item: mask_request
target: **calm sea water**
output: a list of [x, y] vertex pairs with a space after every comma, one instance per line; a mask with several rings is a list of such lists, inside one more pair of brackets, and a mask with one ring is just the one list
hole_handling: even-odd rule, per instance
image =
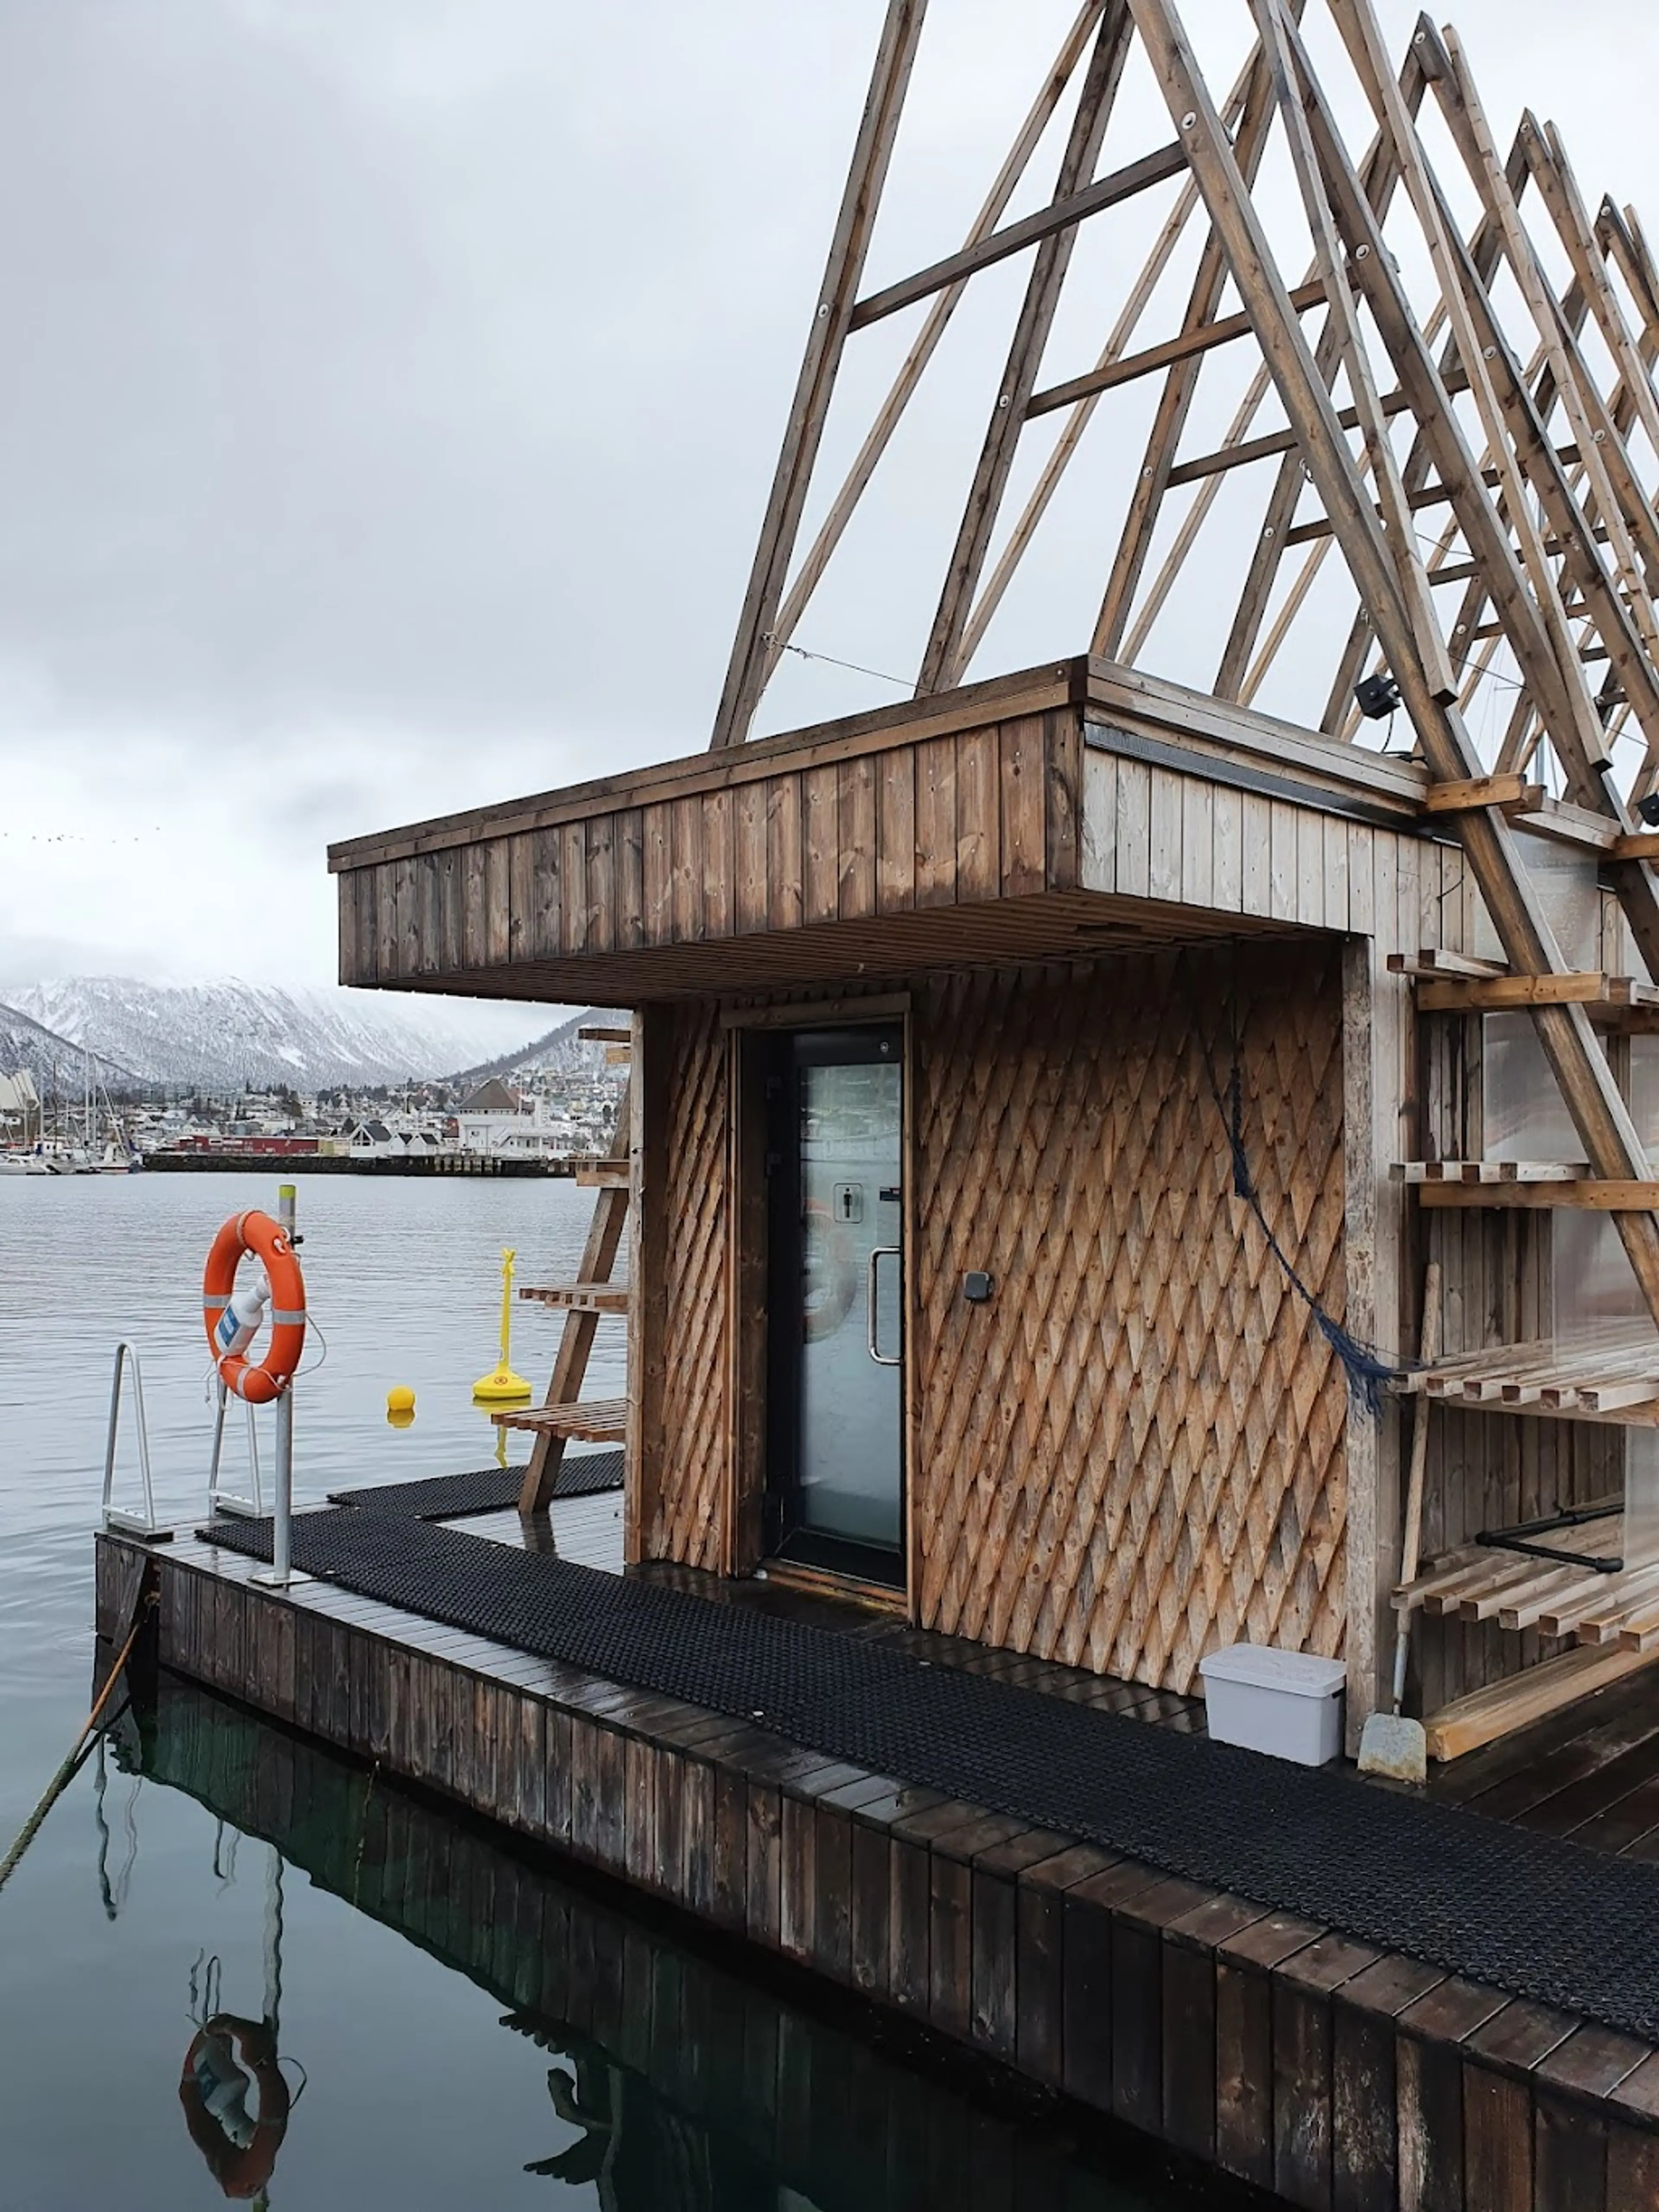
[[[186, 2056], [210, 2013], [276, 2018], [283, 2075], [296, 2099], [264, 2202], [319, 2211], [484, 2212], [535, 2205], [657, 2212], [840, 2206], [1146, 2212], [1233, 2202], [1171, 2183], [1141, 2146], [1000, 2110], [889, 2047], [889, 2031], [850, 2028], [789, 2003], [755, 1981], [750, 1962], [666, 1932], [551, 1863], [513, 1858], [499, 1835], [421, 1802], [186, 1685], [165, 1685], [159, 1705], [128, 1712], [70, 1789], [0, 1900], [0, 2212], [183, 2212], [247, 2189], [193, 2142], [179, 2090]], [[275, 1204], [274, 1176], [142, 1176], [0, 1182], [0, 1849], [21, 1825], [87, 1711], [93, 1666], [91, 1570], [114, 1341], [124, 1335], [140, 1349], [161, 1517], [183, 1521], [201, 1510], [211, 1420], [199, 1310], [200, 1263], [218, 1221], [240, 1206]], [[469, 1389], [495, 1361], [501, 1247], [517, 1248], [521, 1280], [569, 1279], [586, 1231], [592, 1199], [562, 1182], [483, 1183], [313, 1177], [298, 1183], [309, 1305], [320, 1327], [296, 1406], [296, 1493], [483, 1465], [495, 1443]], [[535, 1376], [550, 1360], [556, 1322], [526, 1308], [514, 1318], [514, 1365]], [[622, 1385], [621, 1326], [603, 1324], [592, 1379], [607, 1393]], [[413, 1427], [386, 1425], [385, 1393], [402, 1382], [418, 1393]], [[131, 1431], [120, 1462], [124, 1494], [137, 1497]]]

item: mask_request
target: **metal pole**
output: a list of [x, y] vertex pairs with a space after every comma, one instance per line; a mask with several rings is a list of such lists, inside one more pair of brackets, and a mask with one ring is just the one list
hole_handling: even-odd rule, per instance
[[[293, 1460], [293, 1380], [277, 1398], [276, 1408], [276, 1490], [273, 1537], [272, 1579], [279, 1587], [287, 1585], [291, 1571], [291, 1521]], [[278, 1220], [291, 1245], [295, 1237], [296, 1216], [296, 1187], [291, 1184], [278, 1187]]]
[[228, 1392], [222, 1378], [216, 1378], [216, 1410], [209, 1478], [207, 1509], [210, 1518], [217, 1510], [219, 1480], [227, 1409]]

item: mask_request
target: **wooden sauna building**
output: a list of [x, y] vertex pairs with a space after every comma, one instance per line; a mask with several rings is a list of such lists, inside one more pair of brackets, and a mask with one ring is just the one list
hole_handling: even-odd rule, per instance
[[[1439, 1251], [1451, 1273], [1446, 1353], [1545, 1335], [1548, 1212], [1477, 1208], [1493, 1187], [1441, 1177], [1429, 1194], [1470, 1202], [1419, 1217], [1425, 1161], [1480, 1157], [1480, 1015], [1417, 1012], [1420, 979], [1486, 972], [1490, 935], [1459, 846], [1431, 810], [1425, 770], [1085, 659], [922, 702], [337, 846], [343, 981], [632, 1009], [629, 1164], [588, 1171], [631, 1189], [627, 1401], [516, 1417], [565, 1435], [626, 1438], [628, 1559], [817, 1582], [900, 1610], [917, 1626], [1186, 1693], [1206, 1651], [1243, 1640], [1342, 1657], [1356, 1729], [1388, 1671], [1399, 1556], [1399, 1401], [1370, 1406], [1334, 1350], [1328, 1321], [1401, 1370], [1413, 1368], [1424, 1258]], [[1622, 1429], [1447, 1413], [1437, 1426], [1425, 1551], [1453, 1551], [1486, 1525], [1614, 1488]], [[1521, 1663], [1521, 1638], [1465, 1638], [1452, 1615], [1421, 1636], [1431, 1709]], [[1634, 1663], [1614, 1645], [1583, 1687]], [[1235, 1194], [1234, 1127], [1255, 1203]]]
[[[343, 981], [633, 1009], [628, 1401], [597, 1409], [596, 1436], [626, 1429], [628, 1558], [748, 1575], [832, 1577], [929, 1628], [1185, 1692], [1205, 1651], [1243, 1638], [1345, 1657], [1355, 1713], [1368, 1710], [1396, 1559], [1392, 1431], [1356, 1401], [1314, 1308], [1392, 1352], [1408, 1334], [1404, 1187], [1389, 1176], [1413, 1102], [1411, 984], [1389, 955], [1463, 939], [1475, 921], [1455, 846], [1425, 832], [1423, 772], [1083, 659], [908, 707], [339, 846]], [[1233, 1187], [1229, 1113], [1236, 1069], [1243, 1144], [1279, 1255]]]

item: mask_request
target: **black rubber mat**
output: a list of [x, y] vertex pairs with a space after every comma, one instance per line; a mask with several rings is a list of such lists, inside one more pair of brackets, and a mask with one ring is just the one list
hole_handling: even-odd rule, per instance
[[[329, 1492], [331, 1504], [401, 1517], [440, 1522], [516, 1506], [525, 1472], [522, 1465], [504, 1468], [494, 1464], [470, 1472]], [[623, 1453], [620, 1448], [566, 1456], [560, 1464], [555, 1485], [555, 1498], [582, 1497], [620, 1490], [623, 1480]]]
[[[1087, 1838], [1168, 1871], [1659, 2042], [1659, 1867], [1632, 1863], [1410, 1796], [1364, 1787], [1337, 1771], [1309, 1769], [908, 1657], [878, 1644], [700, 1599], [421, 1522], [349, 1510], [319, 1510], [293, 1522], [294, 1564], [353, 1591], [628, 1685], [761, 1723], [793, 1742], [1038, 1825]], [[201, 1531], [206, 1540], [269, 1559], [270, 1524], [235, 1521]]]

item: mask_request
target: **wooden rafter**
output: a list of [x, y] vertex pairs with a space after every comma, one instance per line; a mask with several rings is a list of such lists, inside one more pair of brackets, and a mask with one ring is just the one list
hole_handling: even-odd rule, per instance
[[868, 96], [769, 501], [712, 741], [715, 746], [739, 741], [746, 735], [763, 683], [766, 643], [779, 607], [889, 166], [925, 11], [925, 0], [890, 0]]
[[[1214, 323], [1226, 280], [1228, 264], [1212, 230], [1203, 250], [1184, 319], [1182, 338], [1189, 349], [1174, 358], [1132, 492], [1128, 514], [1115, 555], [1091, 646], [1091, 653], [1107, 659], [1116, 656], [1152, 544], [1179, 444], [1196, 393], [1200, 349], [1194, 345]], [[1252, 182], [1266, 147], [1273, 106], [1265, 62], [1259, 47], [1253, 59], [1242, 118], [1233, 142], [1243, 179]]]
[[[951, 688], [960, 680], [963, 639], [1075, 241], [1079, 214], [1072, 214], [1065, 224], [1045, 229], [1036, 247], [1024, 298], [923, 659], [917, 688], [922, 694]], [[1127, 53], [1131, 27], [1125, 0], [1111, 0], [1103, 15], [1056, 181], [1056, 204], [1072, 204], [1098, 157]]]
[[[1361, 492], [1357, 469], [1334, 418], [1334, 407], [1304, 339], [1233, 153], [1169, 0], [1130, 0], [1170, 112], [1186, 133], [1194, 174], [1291, 421], [1302, 432], [1308, 465], [1375, 621], [1431, 772], [1440, 780], [1472, 776], [1480, 762], [1454, 705], [1437, 696], [1417, 655], [1382, 532]], [[1581, 1006], [1546, 1005], [1533, 1011], [1538, 1035], [1597, 1177], [1638, 1182], [1646, 1178], [1646, 1153]], [[1460, 835], [1501, 943], [1519, 973], [1558, 972], [1563, 963], [1501, 812], [1491, 808], [1458, 817]], [[1307, 111], [1326, 185], [1345, 201], [1350, 221], [1369, 233], [1371, 216], [1283, 7], [1277, 11], [1279, 33], [1295, 60], [1298, 98]], [[1407, 137], [1391, 76], [1369, 71], [1380, 116], [1392, 129], [1408, 185], [1422, 209], [1432, 208], [1443, 263], [1451, 250], [1439, 209], [1413, 175], [1414, 143]], [[1659, 1224], [1650, 1213], [1619, 1214], [1619, 1230], [1649, 1306], [1659, 1319]], [[1474, 483], [1467, 452], [1454, 449], [1455, 427], [1447, 410], [1445, 462]], [[1374, 62], [1374, 21], [1343, 24], [1357, 32], [1368, 62]], [[1415, 341], [1417, 360], [1426, 361], [1426, 349], [1407, 313], [1401, 337]], [[1373, 251], [1364, 260], [1381, 266], [1386, 257]], [[1395, 364], [1405, 374], [1412, 348]]]
[[[896, 428], [967, 289], [965, 275], [933, 295], [928, 313], [793, 582], [765, 644], [764, 682], [791, 639], [840, 539]], [[1082, 57], [1105, 0], [1085, 0], [1043, 82], [964, 241], [964, 251], [992, 234], [1020, 182]]]
[[[920, 661], [920, 693], [960, 684], [1053, 506], [1056, 489], [1123, 393], [1156, 386], [1104, 546], [1093, 653], [1135, 662], [1153, 646], [1213, 634], [1218, 558], [1237, 575], [1212, 690], [1235, 700], [1306, 677], [1303, 636], [1346, 575], [1353, 595], [1331, 688], [1322, 670], [1303, 723], [1354, 736], [1353, 688], [1368, 663], [1394, 677], [1420, 755], [1441, 787], [1469, 786], [1474, 798], [1447, 811], [1579, 1133], [1589, 1183], [1644, 1188], [1648, 1164], [1589, 1019], [1610, 1011], [1571, 982], [1517, 852], [1517, 833], [1559, 838], [1595, 854], [1619, 892], [1638, 956], [1659, 980], [1658, 857], [1628, 810], [1659, 784], [1658, 270], [1636, 214], [1604, 198], [1591, 214], [1558, 131], [1526, 112], [1504, 152], [1461, 43], [1424, 17], [1390, 59], [1370, 0], [1233, 0], [1255, 38], [1231, 94], [1218, 102], [1171, 0], [1103, 0], [1082, 10], [963, 246], [860, 298], [857, 281], [921, 7], [893, 3], [823, 296], [830, 304], [804, 368], [714, 738], [738, 739], [964, 289], [982, 270], [1024, 257], [1026, 277]], [[912, 309], [925, 319], [817, 539], [792, 580], [793, 543], [841, 345], [857, 331]], [[1162, 185], [1179, 184], [1158, 206], [1138, 274], [1097, 320], [1109, 334], [1093, 363], [1048, 360], [1081, 224], [1130, 225]], [[1159, 85], [1170, 121], [1119, 149], [1114, 93], [1137, 40]], [[1075, 88], [1051, 198], [1010, 219], [1015, 187]], [[1023, 429], [1053, 416], [1064, 423], [1010, 526], [1001, 520]], [[1659, 1316], [1659, 1224], [1621, 1206], [1615, 1217], [1644, 1293]], [[1233, 503], [1221, 491], [1266, 464], [1260, 531], [1214, 550]], [[1275, 141], [1288, 155], [1295, 200], [1268, 223], [1251, 197], [1257, 169]], [[1176, 327], [1160, 337], [1152, 317], [1196, 224], [1203, 223]], [[1474, 228], [1462, 228], [1422, 128], [1430, 116], [1449, 142], [1459, 193], [1474, 187]], [[1338, 33], [1329, 64], [1347, 90], [1328, 95], [1312, 64], [1303, 18], [1317, 9]], [[1200, 411], [1221, 362], [1243, 360], [1228, 406]], [[1371, 138], [1352, 152], [1338, 122], [1357, 94]], [[1627, 732], [1640, 759], [1621, 789], [1611, 748]], [[1203, 594], [1205, 623], [1178, 618], [1187, 587]]]
[[[1275, 131], [1292, 142], [1314, 130], [1268, 88], [1262, 23], [1283, 17], [1298, 45], [1304, 8], [1329, 14], [1377, 134], [1356, 161], [1333, 125], [1298, 158], [1302, 211], [1313, 251], [1286, 291], [1318, 321], [1312, 352], [1327, 386], [1347, 387], [1334, 424], [1356, 441], [1420, 659], [1462, 705], [1519, 685], [1504, 699], [1502, 764], [1532, 766], [1546, 752], [1580, 804], [1605, 803], [1608, 736], [1615, 717], [1642, 733], [1632, 799], [1659, 786], [1659, 529], [1648, 472], [1659, 461], [1659, 277], [1638, 219], [1605, 198], [1591, 213], [1555, 126], [1525, 112], [1502, 156], [1455, 35], [1419, 19], [1396, 70], [1384, 53], [1370, 0], [1285, 0], [1266, 18], [1255, 6], [1257, 40], [1221, 110], [1247, 189]], [[1200, 202], [1182, 122], [1174, 140], [1115, 155], [1111, 92], [1134, 33], [1124, 0], [1085, 0], [960, 246], [868, 293], [861, 275], [919, 30], [923, 0], [892, 0], [714, 732], [728, 744], [747, 735], [765, 685], [839, 546], [969, 283], [982, 271], [1022, 257], [1028, 264], [1021, 303], [921, 659], [919, 690], [950, 689], [966, 676], [1102, 406], [1146, 377], [1161, 391], [1108, 568], [1094, 652], [1133, 659], [1148, 648], [1160, 616], [1175, 607], [1200, 540], [1207, 550], [1228, 512], [1219, 489], [1259, 460], [1274, 463], [1259, 531], [1245, 554], [1213, 688], [1221, 696], [1253, 697], [1273, 671], [1305, 669], [1305, 651], [1291, 651], [1316, 583], [1332, 574], [1330, 514], [1308, 511], [1305, 434], [1297, 425], [1257, 428], [1273, 382], [1257, 368], [1218, 446], [1181, 450], [1206, 366], [1258, 340], [1212, 234], [1203, 240], [1179, 328], [1164, 339], [1145, 331]], [[1143, 196], [1181, 177], [1096, 362], [1071, 369], [1045, 359], [1084, 222], [1129, 222]], [[913, 309], [924, 318], [805, 556], [793, 548], [836, 372], [848, 338]], [[1374, 610], [1352, 579], [1358, 601], [1328, 696], [1300, 718], [1334, 732], [1355, 734], [1351, 694], [1369, 655], [1381, 653]], [[1456, 230], [1417, 123], [1426, 96], [1478, 195], [1478, 222], [1467, 239]], [[1066, 421], [1010, 527], [999, 520], [1024, 422], [1063, 411]], [[1068, 95], [1076, 94], [1054, 188], [1048, 204], [1010, 216], [1017, 190]], [[1434, 283], [1415, 305], [1389, 241], [1394, 222], [1413, 220]], [[1450, 529], [1425, 562], [1408, 518], [1445, 504]], [[1370, 235], [1343, 218], [1342, 172], [1354, 174], [1370, 212]], [[1472, 474], [1449, 475], [1445, 422], [1474, 449]], [[1397, 295], [1378, 321], [1386, 289], [1367, 256], [1383, 252]], [[1171, 536], [1164, 521], [1171, 494], [1195, 486]], [[1462, 593], [1437, 615], [1422, 578]], [[1540, 238], [1571, 273], [1558, 294]], [[1401, 346], [1428, 350], [1410, 374], [1395, 359]], [[1587, 331], [1606, 354], [1599, 377], [1584, 349]], [[1160, 639], [1180, 640], [1192, 625], [1158, 626]], [[1344, 297], [1331, 297], [1334, 249]], [[1309, 546], [1286, 579], [1285, 556]]]

